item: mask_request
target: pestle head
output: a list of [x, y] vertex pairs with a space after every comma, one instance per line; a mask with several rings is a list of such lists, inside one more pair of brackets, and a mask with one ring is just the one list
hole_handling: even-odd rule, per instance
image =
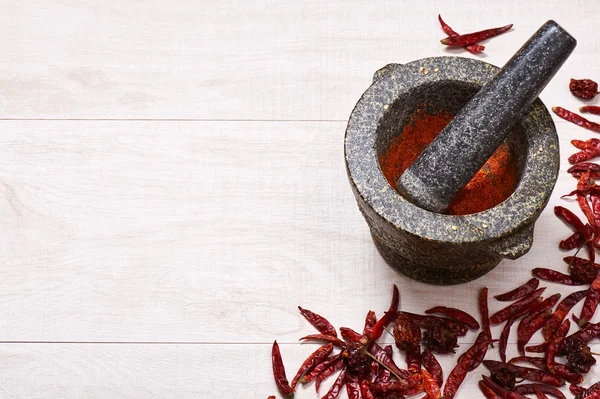
[[506, 64], [461, 110], [397, 181], [398, 191], [409, 200], [421, 208], [434, 212], [444, 212], [458, 192], [464, 187], [485, 163], [506, 138], [512, 129], [567, 59], [576, 45], [576, 40], [555, 22], [551, 20], [545, 23], [518, 51]]

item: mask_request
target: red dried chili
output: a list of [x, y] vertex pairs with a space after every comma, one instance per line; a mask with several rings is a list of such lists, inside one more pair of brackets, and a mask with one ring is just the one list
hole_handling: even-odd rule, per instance
[[569, 88], [572, 94], [578, 97], [585, 99], [593, 99], [598, 92], [598, 84], [594, 81], [590, 79], [582, 79], [578, 80], [572, 78], [570, 81]]
[[306, 319], [311, 324], [322, 334], [329, 335], [335, 337], [337, 336], [336, 330], [331, 323], [321, 316], [299, 306], [298, 307], [301, 313]]
[[569, 210], [561, 206], [555, 206], [554, 211], [555, 215], [562, 219], [563, 221], [571, 226], [585, 238], [588, 250], [589, 258], [590, 263], [594, 263], [595, 259], [595, 254], [594, 247], [592, 241], [592, 237], [585, 226], [577, 216]]
[[371, 391], [369, 381], [365, 380], [362, 380], [360, 384], [360, 388], [362, 396], [362, 399], [376, 399]]
[[340, 334], [345, 341], [348, 342], [353, 342], [360, 343], [363, 336], [363, 335], [360, 334], [349, 328], [344, 327], [340, 327]]
[[342, 371], [338, 376], [336, 380], [327, 393], [322, 399], [335, 399], [339, 394], [345, 382], [346, 378], [346, 370], [342, 370]]
[[543, 268], [535, 268], [532, 270], [532, 274], [541, 279], [548, 281], [572, 286], [581, 285], [581, 283], [574, 281], [571, 276], [567, 275], [551, 269]]
[[585, 325], [591, 320], [595, 313], [600, 299], [600, 273], [592, 283], [590, 289], [587, 294], [582, 308], [578, 323], [580, 327]]
[[399, 290], [395, 284], [393, 287], [393, 293], [392, 300], [390, 306], [388, 310], [380, 320], [375, 323], [365, 336], [371, 341], [377, 340], [382, 334], [384, 329], [388, 324], [396, 319], [398, 310], [399, 300]]
[[371, 328], [376, 324], [377, 320], [375, 312], [371, 310], [369, 310], [365, 319], [365, 322], [363, 330], [363, 335], [366, 335]]
[[307, 358], [303, 363], [296, 374], [292, 381], [291, 386], [292, 390], [294, 390], [298, 382], [303, 376], [321, 363], [330, 355], [333, 350], [333, 345], [330, 343], [320, 347]]
[[571, 111], [565, 109], [561, 107], [553, 107], [552, 109], [555, 114], [561, 118], [582, 127], [593, 131], [600, 132], [600, 124], [590, 121], [583, 117]]
[[544, 326], [542, 330], [542, 333], [545, 339], [547, 340], [553, 335], [555, 331], [560, 325], [565, 318], [568, 312], [581, 300], [582, 300], [587, 293], [587, 290], [582, 290], [573, 293], [569, 295], [561, 301], [556, 310], [552, 315], [550, 319]]
[[323, 381], [332, 375], [337, 371], [343, 368], [344, 364], [344, 359], [340, 355], [340, 358], [333, 362], [316, 377], [315, 384], [315, 388], [318, 393], [320, 386]]
[[[572, 143], [581, 150], [573, 154], [567, 159], [570, 164], [576, 164], [582, 162], [587, 161], [596, 157], [600, 155], [600, 140], [593, 138], [584, 142], [580, 140], [573, 140]], [[585, 142], [585, 145], [580, 144]]]
[[[458, 193], [446, 212], [455, 215], [463, 215], [479, 212], [493, 207], [504, 201], [513, 193], [518, 181], [517, 158], [509, 146], [504, 142], [465, 187]], [[381, 170], [390, 186], [396, 188], [396, 183], [402, 174], [418, 157], [422, 152], [444, 128], [454, 115], [446, 113], [440, 114], [428, 114], [423, 110], [419, 110], [404, 127], [402, 133], [397, 137], [393, 139], [387, 149], [381, 154], [379, 161]]]
[[534, 394], [536, 393], [536, 389], [543, 393], [547, 393], [561, 399], [566, 399], [563, 393], [559, 390], [557, 388], [546, 385], [540, 384], [522, 384], [515, 387], [513, 391], [522, 395]]
[[499, 301], [511, 301], [519, 299], [532, 292], [537, 288], [539, 284], [539, 279], [533, 278], [526, 283], [521, 286], [503, 294], [497, 295], [494, 298]]
[[439, 399], [441, 396], [441, 390], [439, 385], [436, 380], [428, 371], [424, 369], [421, 372], [423, 378], [422, 379], [423, 386], [427, 395], [429, 399]]
[[439, 386], [443, 386], [443, 372], [442, 368], [440, 364], [431, 351], [425, 349], [422, 354], [422, 364], [425, 369], [433, 376]]
[[283, 395], [288, 397], [292, 397], [294, 392], [289, 383], [286, 376], [285, 369], [282, 359], [279, 347], [275, 340], [272, 347], [272, 365], [274, 378], [277, 386], [280, 391]]
[[300, 378], [299, 382], [304, 385], [311, 382], [326, 369], [332, 364], [340, 359], [343, 354], [339, 353], [338, 354], [330, 357], [319, 364], [301, 378]]
[[[441, 15], [438, 15], [438, 19], [444, 32], [450, 37], [459, 36], [459, 34], [455, 31], [447, 24], [442, 19]], [[482, 52], [485, 48], [484, 46], [476, 44], [471, 45], [467, 46], [464, 48], [473, 54], [478, 54]]]
[[[489, 339], [484, 341], [475, 343], [458, 359], [457, 364], [451, 372], [448, 377], [445, 384], [443, 393], [445, 398], [453, 398], [463, 381], [472, 365], [473, 356], [482, 350], [487, 349], [487, 346], [492, 342]], [[480, 335], [485, 333], [483, 331]]]
[[461, 35], [454, 36], [450, 36], [440, 41], [443, 44], [449, 46], [464, 46], [473, 45], [478, 43], [489, 38], [499, 35], [506, 32], [511, 29], [513, 25], [510, 24], [502, 27], [489, 29], [477, 32]]
[[598, 115], [600, 115], [600, 106], [586, 105], [588, 106], [583, 106], [579, 108], [579, 111], [583, 113], [590, 113]]
[[546, 287], [542, 287], [527, 295], [521, 299], [505, 308], [500, 310], [490, 317], [490, 324], [498, 324], [503, 322], [507, 320], [514, 314], [530, 304], [532, 302], [536, 300], [542, 294]]
[[500, 397], [490, 388], [486, 385], [484, 381], [479, 381], [479, 386], [486, 399], [500, 399]]
[[432, 308], [425, 311], [426, 314], [431, 314], [438, 313], [443, 314], [456, 320], [466, 325], [470, 328], [476, 330], [480, 328], [479, 323], [471, 316], [467, 313], [461, 310], [444, 306], [437, 306]]
[[348, 396], [349, 399], [361, 399], [362, 395], [361, 394], [361, 390], [358, 378], [355, 376], [348, 374], [347, 373], [345, 383]]

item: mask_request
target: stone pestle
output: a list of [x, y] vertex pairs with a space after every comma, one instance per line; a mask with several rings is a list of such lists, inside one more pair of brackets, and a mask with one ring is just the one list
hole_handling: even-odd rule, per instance
[[527, 111], [532, 103], [560, 68], [572, 52], [576, 45], [576, 40], [554, 21], [550, 20], [541, 27], [488, 83], [484, 85], [403, 174], [397, 181], [398, 191], [406, 198], [418, 206], [429, 211], [439, 213], [444, 212], [455, 196], [471, 179], [507, 137], [513, 127]]

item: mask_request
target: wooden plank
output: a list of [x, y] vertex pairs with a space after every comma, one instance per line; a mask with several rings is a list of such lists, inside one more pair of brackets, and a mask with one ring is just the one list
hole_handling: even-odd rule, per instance
[[596, 3], [580, 0], [573, 2], [560, 1], [495, 3], [483, 7], [477, 0], [466, 0], [459, 6], [429, 2], [408, 3], [397, 1], [375, 4], [359, 1], [311, 1], [295, 2], [230, 0], [210, 3], [188, 0], [134, 3], [111, 0], [99, 7], [94, 1], [63, 0], [58, 2], [35, 0], [24, 3], [0, 5], [0, 72], [0, 118], [216, 119], [289, 120], [346, 120], [359, 97], [368, 86], [374, 71], [391, 62], [405, 63], [419, 58], [444, 55], [474, 57], [463, 50], [449, 50], [438, 43], [444, 36], [436, 19], [439, 12], [459, 32], [475, 31], [514, 22], [514, 31], [486, 42], [487, 52], [478, 58], [501, 66], [545, 20], [555, 18], [580, 41], [578, 49], [546, 92], [554, 98], [570, 96], [565, 87], [569, 77], [587, 75], [600, 67], [596, 51], [599, 39], [587, 31], [595, 24], [599, 9]]
[[[553, 199], [537, 224], [535, 245], [530, 253], [517, 261], [505, 261], [487, 276], [459, 287], [437, 287], [410, 281], [387, 266], [378, 255], [349, 188], [343, 162], [343, 122], [234, 122], [0, 121], [0, 310], [0, 341], [62, 341], [269, 342], [275, 338], [291, 342], [313, 331], [296, 310], [298, 304], [329, 317], [335, 326], [361, 327], [367, 309], [380, 313], [388, 307], [393, 282], [401, 288], [401, 308], [420, 312], [441, 301], [477, 314], [476, 293], [486, 284], [495, 295], [530, 279], [530, 268], [541, 266], [566, 269], [556, 243], [570, 233], [552, 213], [552, 204], [565, 203], [573, 209], [576, 204], [558, 198], [573, 188], [575, 182], [564, 173], [565, 163]], [[576, 126], [558, 123], [564, 137], [585, 137], [585, 132]], [[566, 292], [570, 289], [554, 285], [549, 290]], [[500, 309], [500, 304], [491, 303], [492, 310]], [[563, 138], [563, 150], [571, 145]]]
[[[3, 366], [0, 372], [0, 396], [8, 398], [108, 398], [197, 398], [201, 397], [224, 398], [238, 397], [243, 393], [245, 398], [263, 399], [272, 394], [280, 396], [273, 381], [270, 361], [270, 344], [254, 345], [129, 345], [85, 344], [0, 344], [0, 358]], [[287, 369], [287, 375], [290, 380], [304, 358], [318, 346], [312, 345], [282, 344], [281, 349]], [[456, 397], [460, 399], [481, 397], [477, 383], [482, 374], [490, 374], [481, 366], [467, 376]], [[296, 399], [312, 399], [322, 396], [333, 382], [333, 378], [324, 382], [317, 397], [313, 384], [298, 387]], [[446, 375], [451, 371], [457, 356], [438, 356]], [[600, 372], [596, 366], [587, 376], [583, 385], [588, 386], [600, 379]], [[404, 362], [395, 350], [396, 361], [402, 367]], [[496, 351], [491, 349], [489, 358], [497, 359]], [[339, 398], [347, 399], [345, 389]]]

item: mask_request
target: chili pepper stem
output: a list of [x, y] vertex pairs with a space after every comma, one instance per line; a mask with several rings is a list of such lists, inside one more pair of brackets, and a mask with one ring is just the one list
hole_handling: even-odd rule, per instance
[[378, 364], [384, 368], [388, 371], [395, 377], [400, 381], [404, 381], [404, 379], [399, 376], [387, 366], [380, 361], [378, 359], [365, 349], [364, 353], [374, 361]]
[[392, 333], [386, 328], [388, 327], [383, 327], [384, 331], [385, 331], [392, 337], [394, 337]]
[[591, 354], [596, 356], [600, 356], [600, 353], [592, 352], [590, 351]]
[[582, 248], [587, 245], [590, 241], [593, 241], [593, 238], [594, 236], [592, 232], [592, 237], [584, 242], [583, 243], [582, 245], [578, 247], [569, 264], [569, 267], [572, 267], [574, 263], [575, 259]]

